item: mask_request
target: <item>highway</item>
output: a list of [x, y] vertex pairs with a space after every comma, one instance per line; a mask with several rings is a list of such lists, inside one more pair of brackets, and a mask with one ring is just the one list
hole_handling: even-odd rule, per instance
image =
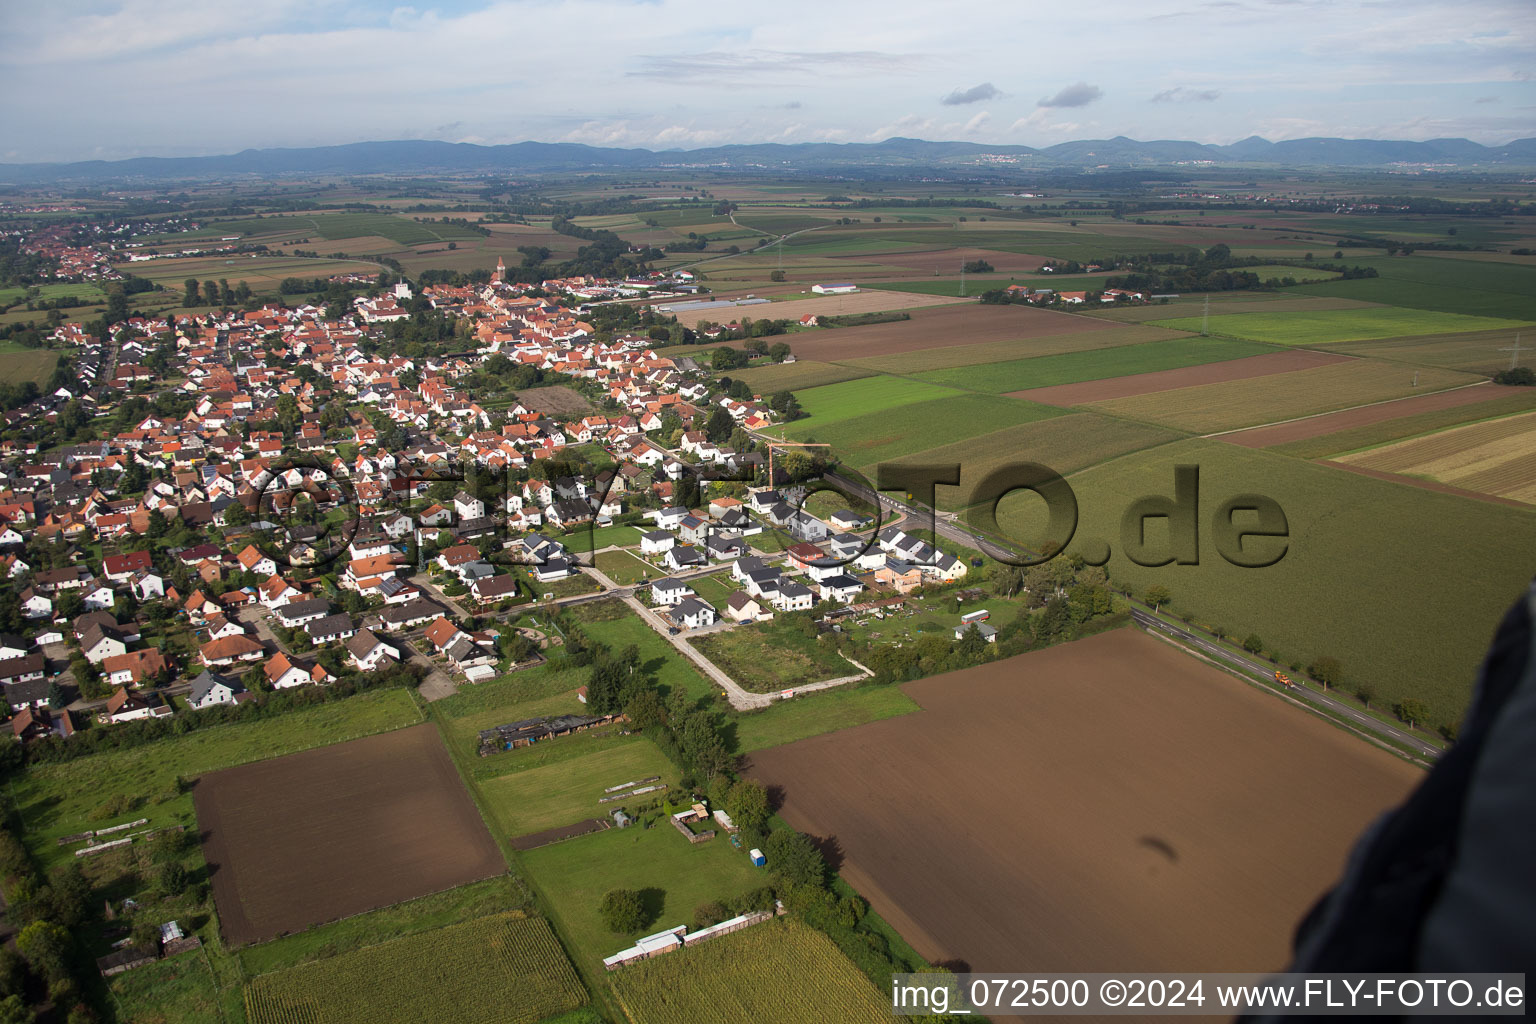
[[[1437, 759], [1442, 753], [1441, 749], [1412, 734], [1372, 717], [1350, 703], [1301, 684], [1285, 692], [1299, 700], [1327, 710], [1358, 729], [1383, 737], [1408, 748], [1430, 761]], [[1247, 674], [1266, 680], [1273, 679], [1274, 666], [1236, 653], [1199, 634], [1172, 624], [1139, 609], [1133, 609], [1132, 614], [1136, 623], [1144, 629], [1158, 631], [1186, 646], [1194, 648]]]

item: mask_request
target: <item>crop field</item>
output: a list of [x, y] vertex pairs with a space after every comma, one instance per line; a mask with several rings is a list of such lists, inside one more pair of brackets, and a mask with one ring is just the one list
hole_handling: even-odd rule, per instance
[[955, 389], [939, 385], [890, 376], [875, 376], [802, 390], [795, 395], [808, 418], [795, 421], [793, 426], [797, 434], [803, 434], [806, 428], [818, 428], [841, 421], [881, 412], [892, 407], [908, 405], [937, 398], [952, 397], [962, 393]]
[[433, 726], [427, 724], [224, 771], [200, 779], [193, 794], [223, 934], [232, 945], [257, 941], [502, 873], [506, 867]]
[[791, 425], [790, 436], [826, 443], [845, 461], [861, 469], [928, 449], [1062, 414], [1062, 409], [1006, 397], [961, 392], [952, 397], [929, 400], [841, 420], [827, 425], [801, 429], [799, 422]]
[[[1122, 629], [988, 665], [904, 685], [925, 712], [753, 754], [750, 774], [785, 794], [781, 814], [790, 825], [811, 835], [835, 836], [844, 856], [841, 874], [930, 963], [961, 959], [973, 970], [1071, 971], [1087, 963], [1113, 963], [1128, 971], [1172, 970], [1196, 962], [1210, 970], [1265, 971], [1286, 963], [1294, 924], [1339, 874], [1352, 841], [1380, 812], [1400, 800], [1423, 775], [1401, 760], [1136, 630]], [[1008, 778], [1012, 798], [998, 801], [992, 778]]]
[[831, 316], [920, 308], [965, 301], [929, 295], [875, 290], [844, 294], [788, 299], [771, 303], [719, 309], [697, 309], [676, 313], [679, 322], [691, 328], [705, 321], [718, 323], [738, 319], [742, 317], [797, 320], [804, 315]]
[[882, 266], [909, 271], [920, 271], [946, 277], [956, 276], [964, 263], [983, 259], [995, 268], [996, 274], [970, 275], [970, 279], [979, 282], [1001, 275], [1036, 272], [1046, 262], [1041, 256], [977, 247], [951, 247], [946, 248], [884, 254], [877, 258]]
[[222, 257], [194, 257], [159, 260], [127, 265], [134, 274], [164, 285], [168, 290], [179, 292], [186, 278], [227, 280], [234, 284], [243, 280], [255, 291], [273, 291], [287, 277], [311, 278], [358, 272], [377, 273], [379, 264], [361, 260], [338, 260], [298, 257], [231, 255]]
[[793, 363], [764, 366], [733, 372], [731, 378], [744, 380], [757, 394], [769, 395], [785, 390], [807, 389], [856, 379], [872, 375], [875, 371], [845, 365], [807, 360], [798, 360]]
[[245, 985], [245, 1005], [248, 1024], [409, 1024], [429, 1020], [450, 1020], [458, 1024], [531, 1024], [586, 1003], [587, 994], [545, 919], [506, 914], [487, 917], [258, 977]]
[[1251, 447], [1271, 448], [1281, 453], [1310, 458], [1372, 446], [1473, 421], [1536, 408], [1536, 390], [1487, 384], [1405, 398], [1370, 406], [1306, 418], [1292, 422], [1223, 434], [1222, 440]]
[[190, 779], [218, 770], [420, 723], [423, 718], [410, 694], [401, 688], [373, 692], [314, 707], [295, 710], [261, 720], [212, 727], [122, 751], [101, 751], [75, 761], [31, 766], [12, 780], [13, 800], [24, 826], [23, 835], [34, 855], [45, 866], [76, 861], [70, 848], [57, 845], [58, 837], [142, 817], [149, 818], [149, 827], [195, 826], [192, 796], [179, 790], [177, 778]]
[[777, 617], [765, 623], [755, 623], [691, 640], [694, 647], [746, 689], [759, 693], [771, 693], [829, 679], [859, 674], [858, 669], [837, 653], [821, 645], [815, 636], [807, 636], [786, 621]]
[[838, 365], [856, 366], [893, 374], [917, 374], [963, 366], [975, 366], [1026, 358], [1037, 358], [1160, 341], [1169, 341], [1191, 337], [1187, 333], [1140, 325], [1116, 326], [1106, 325], [1106, 329], [1034, 336], [1028, 338], [907, 351], [886, 356], [852, 359]]
[[[1517, 321], [1478, 316], [1383, 306], [1379, 308], [1329, 311], [1301, 311], [1272, 315], [1267, 312], [1211, 316], [1209, 323], [1210, 333], [1286, 345], [1312, 345], [1417, 335], [1513, 329], [1518, 326], [1529, 326]], [[1158, 325], [1183, 330], [1200, 331], [1202, 322], [1200, 316], [1153, 321]]]
[[936, 487], [936, 498], [940, 508], [950, 512], [974, 503], [976, 486], [990, 473], [1006, 465], [1027, 461], [1042, 463], [1063, 476], [1127, 453], [1177, 440], [1187, 435], [1164, 428], [1083, 412], [1078, 412], [1009, 427], [944, 446], [927, 449], [892, 461], [928, 465], [961, 465], [960, 487]]
[[1204, 302], [1208, 297], [1212, 308], [1217, 314], [1274, 313], [1378, 308], [1378, 304], [1353, 299], [1294, 295], [1291, 288], [1282, 292], [1270, 293], [1238, 292], [1187, 295], [1169, 302], [1138, 306], [1111, 306], [1100, 309], [1085, 309], [1083, 313], [1094, 318], [1126, 322], [1160, 321], [1178, 315], [1203, 312]]
[[991, 363], [982, 368], [968, 367], [929, 371], [917, 374], [919, 378], [934, 383], [995, 394], [1197, 366], [1274, 352], [1274, 348], [1256, 343], [1225, 339], [1195, 337]]
[[1521, 338], [1521, 352], [1528, 348], [1534, 332], [1529, 328], [1516, 327], [1490, 331], [1480, 331], [1343, 343], [1330, 346], [1332, 350], [1354, 354], [1379, 357], [1480, 373], [1490, 376], [1503, 369], [1508, 369], [1515, 344]]
[[30, 380], [42, 388], [52, 376], [58, 363], [59, 354], [56, 350], [16, 348], [0, 350], [0, 379], [15, 382]]
[[884, 1024], [892, 1018], [888, 1001], [825, 935], [795, 921], [768, 922], [675, 952], [627, 966], [613, 975], [613, 987], [628, 1019], [636, 1024], [734, 1024], [748, 1020], [757, 1024], [804, 1024], [815, 1021]]
[[502, 776], [480, 783], [480, 792], [496, 826], [509, 838], [524, 835], [596, 817], [605, 817], [613, 810], [623, 806], [622, 802], [600, 803], [606, 788], [642, 778], [661, 775], [663, 782], [675, 789], [679, 780], [676, 768], [650, 740], [634, 736], [625, 741], [572, 759]]
[[1312, 350], [1268, 350], [1262, 354], [1178, 368], [1139, 373], [1131, 376], [1111, 377], [1010, 392], [1009, 396], [1053, 405], [1070, 406], [1137, 396], [1203, 385], [1273, 376], [1348, 361], [1349, 357]]
[[[1380, 277], [1297, 286], [1300, 291], [1311, 295], [1346, 297], [1420, 309], [1531, 321], [1536, 319], [1536, 266], [1513, 263], [1407, 257], [1386, 257], [1357, 261], [1377, 269]], [[1344, 261], [1354, 265], [1358, 262], [1350, 257]]]
[[1405, 365], [1360, 359], [1270, 376], [1201, 385], [1096, 403], [1086, 408], [1194, 432], [1214, 432], [1273, 422], [1480, 382], [1480, 377], [1434, 368], [1416, 369]]
[[[1242, 637], [1255, 632], [1287, 663], [1326, 654], [1340, 659], [1348, 685], [1369, 684], [1384, 707], [1404, 697], [1422, 698], [1433, 708], [1432, 724], [1454, 723], [1461, 714], [1490, 636], [1509, 603], [1525, 590], [1536, 555], [1536, 535], [1529, 510], [1435, 492], [1209, 439], [1189, 439], [1131, 455], [1071, 476], [1081, 516], [1071, 552], [1093, 538], [1109, 542], [1113, 554], [1106, 568], [1113, 579], [1137, 592], [1156, 582], [1172, 590], [1174, 610]], [[1278, 502], [1287, 516], [1290, 540], [1279, 563], [1259, 570], [1233, 566], [1217, 554], [1202, 521], [1200, 565], [1151, 568], [1136, 565], [1123, 556], [1120, 518], [1133, 501], [1148, 494], [1172, 495], [1175, 465], [1199, 465], [1202, 513], [1234, 494], [1261, 493]], [[1004, 499], [998, 516], [1004, 533], [1023, 542], [1043, 540], [1041, 519], [1027, 497]], [[1155, 519], [1148, 524], [1149, 540], [1157, 540]], [[1415, 595], [1412, 601], [1383, 599], [1391, 595]], [[1435, 586], [1425, 587], [1426, 572], [1432, 573]]]
[[1336, 461], [1380, 471], [1421, 477], [1461, 488], [1536, 505], [1536, 414], [1526, 414], [1468, 425], [1358, 453], [1338, 457]]
[[[630, 945], [635, 938], [666, 927], [689, 923], [696, 907], [702, 902], [732, 898], [769, 884], [765, 873], [751, 865], [744, 851], [735, 850], [723, 834], [695, 846], [667, 825], [650, 828], [611, 829], [522, 852], [517, 859], [555, 917], [575, 958], [595, 969], [602, 958]], [[604, 894], [616, 888], [638, 890], [646, 904], [648, 922], [640, 929], [624, 935], [611, 932], [597, 910]]]
[[[1110, 325], [1085, 317], [1022, 306], [984, 306], [969, 300], [937, 309], [915, 310], [909, 320], [864, 326], [811, 331], [796, 335], [791, 343], [798, 358], [834, 362], [869, 359], [922, 350], [994, 342], [1020, 342], [1048, 335], [1086, 334], [1110, 329]], [[1017, 356], [1031, 350], [1021, 348]]]

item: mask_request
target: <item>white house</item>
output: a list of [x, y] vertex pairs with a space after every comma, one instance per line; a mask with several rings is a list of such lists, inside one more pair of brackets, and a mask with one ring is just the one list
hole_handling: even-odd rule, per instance
[[651, 583], [651, 598], [655, 604], [668, 607], [678, 605], [686, 599], [695, 596], [695, 592], [685, 583], [671, 578], [663, 578]]
[[244, 688], [237, 682], [233, 682], [213, 672], [206, 670], [191, 682], [186, 702], [194, 709], [201, 709], [222, 704], [233, 704], [238, 693], [244, 692]]
[[772, 597], [773, 604], [781, 611], [787, 612], [805, 610], [812, 608], [815, 602], [814, 595], [811, 590], [803, 585], [793, 582], [785, 582]]
[[690, 597], [677, 604], [670, 613], [672, 620], [687, 629], [696, 629], [715, 624], [717, 617], [715, 609], [707, 603], [695, 597]]
[[454, 497], [453, 501], [455, 510], [461, 520], [482, 518], [485, 514], [485, 506], [484, 502], [461, 490]]
[[365, 628], [359, 631], [347, 641], [346, 645], [350, 659], [356, 668], [362, 671], [372, 671], [382, 665], [392, 664], [400, 659], [400, 653], [397, 649], [381, 640], [370, 630]]
[[662, 529], [642, 533], [640, 546], [642, 554], [652, 555], [664, 553], [672, 548], [677, 541], [674, 534]]

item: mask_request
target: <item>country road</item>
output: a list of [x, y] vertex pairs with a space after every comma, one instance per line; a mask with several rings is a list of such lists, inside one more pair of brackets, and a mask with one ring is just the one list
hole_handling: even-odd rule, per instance
[[[1426, 742], [1421, 738], [1366, 714], [1361, 710], [1326, 693], [1302, 686], [1295, 686], [1286, 695], [1326, 709], [1358, 729], [1378, 735], [1413, 750], [1421, 756], [1432, 761], [1441, 756], [1443, 750]], [[1194, 648], [1247, 674], [1266, 679], [1273, 679], [1274, 666], [1236, 653], [1199, 634], [1172, 624], [1139, 609], [1132, 609], [1132, 616], [1139, 627], [1163, 633], [1183, 645]]]

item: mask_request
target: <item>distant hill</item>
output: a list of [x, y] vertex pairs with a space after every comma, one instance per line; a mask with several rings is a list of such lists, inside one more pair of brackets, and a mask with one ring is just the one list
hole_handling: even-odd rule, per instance
[[1044, 148], [894, 138], [871, 144], [743, 144], [692, 150], [616, 149], [569, 143], [524, 142], [497, 146], [418, 140], [370, 142], [312, 148], [251, 150], [220, 156], [0, 165], [0, 183], [43, 184], [116, 180], [171, 180], [292, 175], [399, 173], [548, 173], [602, 170], [714, 169], [795, 174], [857, 169], [935, 170], [1006, 173], [1020, 169], [1156, 168], [1194, 165], [1385, 168], [1402, 165], [1435, 165], [1484, 170], [1536, 169], [1536, 139], [1523, 139], [1495, 148], [1462, 139], [1438, 139], [1425, 142], [1312, 138], [1273, 142], [1254, 136], [1226, 147], [1174, 140], [1144, 142], [1122, 137], [1105, 140], [1072, 141]]

